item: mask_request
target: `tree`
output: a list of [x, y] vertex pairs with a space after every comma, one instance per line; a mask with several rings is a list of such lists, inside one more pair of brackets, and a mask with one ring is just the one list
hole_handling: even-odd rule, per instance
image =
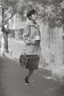
[[[17, 3], [17, 0], [1, 0], [2, 6], [2, 30], [4, 38], [4, 47], [6, 52], [9, 52], [8, 47], [8, 34], [10, 30], [9, 31], [8, 24], [8, 20], [12, 18], [16, 12], [15, 8]], [[7, 28], [4, 27], [7, 26]]]

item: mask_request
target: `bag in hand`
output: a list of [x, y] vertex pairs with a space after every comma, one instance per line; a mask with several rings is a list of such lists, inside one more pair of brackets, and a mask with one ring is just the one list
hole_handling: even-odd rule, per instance
[[40, 57], [37, 55], [26, 55], [28, 59], [28, 64], [27, 62], [26, 68], [29, 70], [34, 70], [38, 69]]
[[20, 65], [21, 66], [25, 68], [26, 68], [26, 66], [28, 61], [28, 57], [25, 56], [27, 55], [23, 55], [21, 54], [19, 59]]

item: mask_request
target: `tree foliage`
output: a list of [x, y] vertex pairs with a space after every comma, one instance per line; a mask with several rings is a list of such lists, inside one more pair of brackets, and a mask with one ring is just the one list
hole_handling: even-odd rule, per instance
[[63, 9], [61, 5], [63, 2], [63, 0], [1, 0], [5, 3], [3, 4], [8, 7], [8, 10], [10, 6], [11, 7], [13, 11], [12, 13], [16, 13], [16, 12], [21, 15], [23, 15], [25, 11], [28, 11], [32, 9], [33, 8], [34, 8], [38, 11], [39, 15], [39, 17], [43, 22], [47, 22], [51, 28], [56, 26], [60, 27], [58, 26], [63, 26], [64, 24], [64, 7]]
[[5, 25], [8, 21], [8, 20], [12, 18], [15, 13], [16, 12], [15, 7], [17, 3], [17, 0], [1, 0], [2, 2], [2, 22], [3, 20], [2, 25]]

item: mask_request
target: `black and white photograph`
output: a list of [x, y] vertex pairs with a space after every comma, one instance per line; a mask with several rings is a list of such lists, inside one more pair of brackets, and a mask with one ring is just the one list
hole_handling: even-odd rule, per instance
[[0, 96], [64, 96], [64, 0], [0, 0]]

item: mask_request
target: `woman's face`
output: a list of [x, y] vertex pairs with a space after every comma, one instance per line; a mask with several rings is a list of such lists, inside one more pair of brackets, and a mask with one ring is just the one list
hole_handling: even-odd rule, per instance
[[31, 19], [33, 20], [37, 20], [38, 16], [37, 17], [37, 13], [35, 13], [31, 15]]

